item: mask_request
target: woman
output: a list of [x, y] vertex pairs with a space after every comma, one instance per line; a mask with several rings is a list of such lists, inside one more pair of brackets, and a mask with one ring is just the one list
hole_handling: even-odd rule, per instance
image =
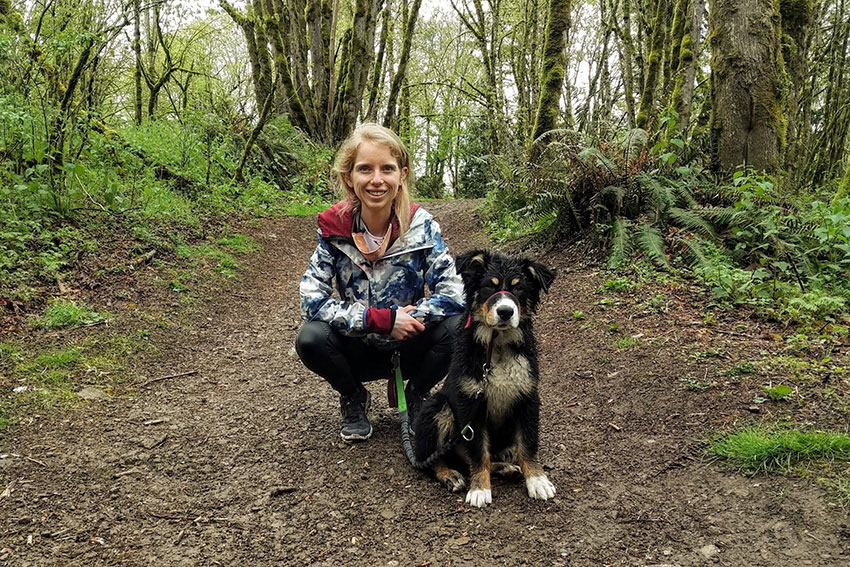
[[[333, 170], [333, 179], [347, 197], [319, 215], [318, 244], [300, 284], [301, 315], [305, 321], [296, 340], [296, 350], [305, 365], [325, 379], [339, 393], [342, 418], [341, 437], [347, 441], [368, 439], [373, 432], [367, 416], [370, 397], [362, 382], [391, 376], [393, 352], [399, 351], [403, 376], [409, 379], [406, 391], [411, 418], [430, 388], [443, 378], [449, 366], [452, 337], [464, 307], [463, 286], [435, 221], [424, 209], [410, 203], [409, 190], [413, 178], [408, 151], [396, 134], [378, 124], [366, 123], [357, 128], [339, 148]], [[425, 298], [425, 284], [432, 294]]]

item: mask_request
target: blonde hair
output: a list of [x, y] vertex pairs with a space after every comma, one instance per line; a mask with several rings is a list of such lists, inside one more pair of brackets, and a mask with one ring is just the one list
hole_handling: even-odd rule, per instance
[[348, 211], [353, 210], [358, 213], [361, 205], [352, 188], [345, 183], [343, 175], [352, 173], [358, 149], [362, 141], [369, 141], [387, 146], [393, 156], [397, 160], [400, 170], [407, 168], [406, 178], [402, 181], [397, 194], [393, 202], [393, 211], [399, 223], [400, 234], [404, 234], [408, 230], [410, 221], [410, 188], [413, 182], [413, 172], [410, 162], [410, 155], [404, 143], [393, 131], [378, 124], [371, 123], [364, 123], [354, 130], [342, 143], [337, 152], [332, 170], [332, 182], [346, 205], [342, 207], [339, 214], [343, 215]]

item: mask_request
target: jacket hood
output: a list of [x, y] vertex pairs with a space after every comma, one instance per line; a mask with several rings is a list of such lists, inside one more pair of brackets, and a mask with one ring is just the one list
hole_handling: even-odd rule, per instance
[[[324, 211], [318, 215], [318, 223], [321, 234], [323, 238], [335, 237], [351, 239], [354, 226], [355, 216], [355, 212], [350, 208], [346, 210], [347, 201], [341, 201]], [[392, 225], [392, 230], [390, 240], [390, 245], [399, 237], [399, 227], [397, 219], [394, 214], [391, 221]], [[413, 221], [416, 212], [420, 207], [418, 205], [411, 203], [410, 212], [410, 220]]]

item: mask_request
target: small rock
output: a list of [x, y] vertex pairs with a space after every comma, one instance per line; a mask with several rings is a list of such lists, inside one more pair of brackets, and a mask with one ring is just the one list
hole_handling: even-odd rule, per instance
[[395, 560], [391, 560], [386, 563], [387, 567], [397, 567], [399, 566], [399, 562]]
[[104, 400], [109, 398], [108, 394], [102, 390], [94, 387], [87, 386], [75, 394], [80, 398], [91, 401]]
[[720, 549], [716, 545], [712, 544], [708, 544], [699, 549], [700, 556], [701, 555], [707, 559], [711, 558], [719, 553], [720, 553]]
[[385, 509], [381, 510], [380, 515], [385, 519], [392, 519], [396, 517], [397, 515], [395, 511], [390, 509]]

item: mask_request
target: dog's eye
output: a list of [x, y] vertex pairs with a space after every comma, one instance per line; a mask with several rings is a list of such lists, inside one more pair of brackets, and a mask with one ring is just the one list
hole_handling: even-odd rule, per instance
[[500, 282], [499, 278], [495, 277], [491, 278], [491, 281], [494, 286], [498, 286]]
[[516, 277], [512, 279], [510, 283], [511, 286], [516, 286], [521, 280], [521, 278], [517, 277]]

